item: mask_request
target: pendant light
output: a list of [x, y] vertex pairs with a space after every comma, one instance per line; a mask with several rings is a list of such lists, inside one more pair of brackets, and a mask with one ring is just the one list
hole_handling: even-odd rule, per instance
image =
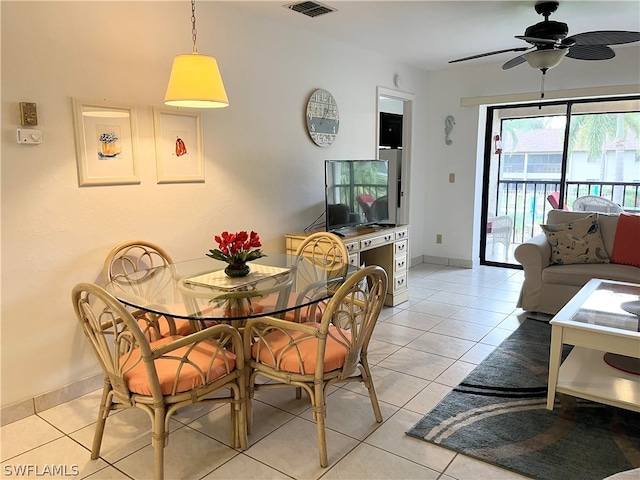
[[227, 107], [229, 103], [221, 76], [218, 67], [216, 59], [210, 56], [197, 54], [196, 35], [195, 0], [191, 0], [192, 12], [191, 20], [192, 26], [193, 52], [189, 54], [182, 54], [175, 57], [166, 93], [164, 103], [173, 106], [195, 108], [216, 108]]

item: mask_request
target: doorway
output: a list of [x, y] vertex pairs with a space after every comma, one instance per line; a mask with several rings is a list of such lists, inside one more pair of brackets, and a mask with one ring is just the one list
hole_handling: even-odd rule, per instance
[[521, 267], [514, 257], [515, 247], [542, 232], [540, 225], [545, 222], [549, 210], [556, 208], [574, 210], [574, 202], [581, 197], [601, 197], [630, 213], [640, 212], [640, 158], [637, 147], [640, 136], [640, 96], [582, 99], [550, 102], [542, 105], [509, 105], [489, 107], [487, 111], [487, 124], [485, 132], [485, 155], [480, 264]]
[[378, 158], [388, 160], [390, 165], [389, 174], [395, 176], [395, 192], [389, 196], [395, 199], [395, 224], [409, 224], [409, 176], [411, 160], [411, 138], [414, 94], [378, 87], [377, 92], [377, 124], [376, 147]]

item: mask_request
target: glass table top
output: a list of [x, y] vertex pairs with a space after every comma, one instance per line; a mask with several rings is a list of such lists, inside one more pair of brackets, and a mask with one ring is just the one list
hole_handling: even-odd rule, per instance
[[567, 322], [573, 322], [634, 332], [640, 332], [640, 285], [627, 283], [593, 279], [588, 282], [569, 303], [566, 308], [573, 309], [573, 313], [567, 316], [563, 309], [550, 323]]
[[195, 259], [148, 269], [134, 269], [117, 273], [105, 288], [121, 302], [133, 308], [186, 320], [238, 320], [269, 315], [276, 315], [327, 300], [357, 268], [350, 265], [327, 266], [322, 260], [282, 254], [270, 255], [248, 263], [252, 271], [245, 277], [232, 278], [224, 274], [225, 263], [205, 256]]

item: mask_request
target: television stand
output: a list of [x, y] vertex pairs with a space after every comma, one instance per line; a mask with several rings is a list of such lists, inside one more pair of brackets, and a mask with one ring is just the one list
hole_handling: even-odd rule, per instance
[[384, 224], [373, 223], [369, 224], [351, 227], [347, 227], [340, 229], [330, 231], [341, 238], [352, 238], [350, 237], [365, 235], [378, 232], [396, 227], [396, 225]]
[[[395, 306], [409, 299], [407, 272], [410, 260], [409, 253], [409, 225], [399, 225], [397, 226], [364, 226], [340, 232], [340, 237], [349, 252], [349, 263], [355, 266], [368, 265], [379, 265], [386, 271], [389, 280], [385, 306]], [[313, 231], [285, 234], [285, 245], [286, 253], [294, 256], [298, 247], [306, 237], [318, 231]]]

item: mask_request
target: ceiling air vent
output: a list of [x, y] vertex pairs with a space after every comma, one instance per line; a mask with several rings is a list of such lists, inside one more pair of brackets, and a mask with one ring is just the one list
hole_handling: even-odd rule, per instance
[[315, 17], [335, 11], [336, 9], [327, 6], [316, 2], [310, 1], [306, 1], [298, 3], [286, 5], [284, 6], [289, 9], [303, 14], [310, 17]]

